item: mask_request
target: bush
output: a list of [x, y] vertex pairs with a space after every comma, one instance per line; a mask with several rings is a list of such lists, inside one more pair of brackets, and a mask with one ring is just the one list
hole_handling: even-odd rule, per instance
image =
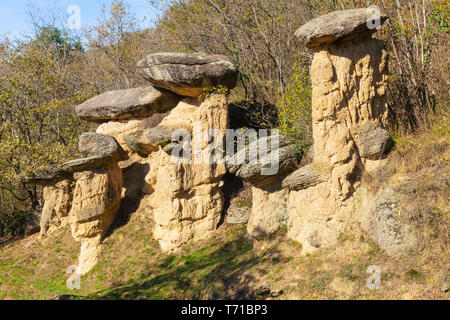
[[278, 112], [279, 129], [284, 134], [294, 139], [301, 149], [305, 150], [311, 146], [312, 142], [311, 106], [311, 94], [312, 90], [308, 68], [305, 61], [300, 61], [295, 63], [292, 71], [292, 75], [286, 89], [285, 93], [281, 95], [277, 106]]

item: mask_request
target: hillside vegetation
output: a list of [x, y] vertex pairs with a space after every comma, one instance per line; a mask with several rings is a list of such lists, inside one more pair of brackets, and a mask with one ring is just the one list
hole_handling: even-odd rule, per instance
[[[392, 258], [383, 253], [369, 237], [360, 231], [351, 230], [341, 235], [338, 247], [302, 257], [294, 253], [299, 251], [298, 244], [285, 240], [281, 231], [274, 239], [254, 248], [253, 242], [247, 237], [244, 226], [222, 225], [214, 239], [185, 247], [179, 255], [169, 255], [161, 253], [158, 243], [152, 239], [152, 219], [144, 212], [135, 212], [126, 224], [118, 220], [105, 240], [100, 264], [87, 275], [82, 277], [81, 290], [68, 290], [66, 282], [69, 276], [66, 272], [69, 266], [76, 264], [79, 246], [73, 239], [69, 230], [60, 230], [41, 244], [35, 235], [8, 245], [0, 250], [0, 299], [51, 299], [64, 294], [74, 295], [79, 299], [222, 299], [267, 298], [273, 295], [272, 299], [447, 299], [450, 281], [448, 242], [450, 214], [448, 196], [450, 187], [448, 183], [450, 154], [449, 142], [450, 128], [447, 119], [441, 119], [427, 132], [399, 137], [387, 175], [383, 180], [393, 179], [406, 173], [411, 179], [400, 192], [405, 196], [401, 214], [407, 219], [416, 223], [415, 231], [421, 234], [421, 245], [418, 251], [402, 257]], [[365, 284], [370, 275], [366, 271], [371, 264], [380, 266], [382, 273], [380, 290], [369, 290]], [[366, 178], [365, 187], [371, 189], [379, 188], [382, 181]]]
[[[33, 19], [36, 32], [27, 40], [1, 38], [0, 48], [0, 299], [50, 299], [63, 295], [72, 295], [77, 299], [434, 299], [448, 299], [450, 280], [449, 246], [450, 242], [450, 175], [449, 66], [449, 0], [410, 1], [406, 0], [324, 0], [316, 1], [292, 0], [283, 1], [257, 0], [172, 0], [162, 6], [159, 1], [149, 1], [149, 9], [161, 11], [153, 28], [145, 28], [129, 11], [126, 1], [118, 0], [103, 12], [96, 26], [78, 33], [57, 26], [54, 21]], [[294, 140], [303, 155], [312, 144], [310, 68], [312, 53], [295, 41], [294, 33], [303, 24], [315, 17], [336, 10], [364, 7], [375, 4], [391, 18], [376, 36], [385, 41], [390, 56], [388, 93], [389, 131], [394, 136], [395, 146], [379, 172], [363, 175], [361, 186], [369, 195], [393, 186], [399, 198], [399, 219], [412, 227], [419, 244], [414, 252], [395, 257], [389, 256], [360, 228], [351, 228], [340, 234], [338, 245], [313, 254], [300, 255], [301, 244], [286, 239], [286, 230], [281, 229], [269, 240], [255, 242], [248, 236], [245, 226], [221, 224], [214, 238], [186, 246], [176, 255], [164, 254], [153, 237], [153, 215], [143, 210], [132, 213], [119, 211], [103, 243], [98, 265], [81, 279], [81, 290], [68, 290], [68, 268], [78, 263], [79, 244], [73, 239], [69, 228], [55, 232], [41, 241], [36, 234], [44, 201], [42, 187], [25, 185], [23, 177], [42, 165], [56, 165], [77, 158], [79, 134], [95, 129], [94, 125], [75, 117], [74, 107], [90, 98], [111, 90], [135, 88], [146, 85], [136, 66], [138, 61], [155, 52], [199, 52], [227, 55], [240, 71], [238, 86], [228, 94], [241, 128], [276, 128]], [[366, 287], [368, 266], [379, 266], [381, 270], [381, 290], [371, 290]], [[241, 208], [252, 206], [247, 187], [235, 199]]]

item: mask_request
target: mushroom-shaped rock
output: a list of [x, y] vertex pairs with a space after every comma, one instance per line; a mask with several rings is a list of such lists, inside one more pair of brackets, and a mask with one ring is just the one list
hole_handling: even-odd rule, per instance
[[113, 137], [101, 134], [89, 132], [91, 133], [84, 133], [79, 140], [79, 151], [85, 158], [70, 161], [65, 163], [61, 166], [62, 170], [72, 173], [106, 167], [109, 163], [114, 162], [124, 161], [128, 159], [128, 155]]
[[156, 113], [163, 113], [169, 111], [175, 107], [182, 98], [168, 91], [155, 88], [151, 86], [137, 88], [112, 91], [104, 93], [91, 99], [76, 107], [75, 112], [81, 119], [94, 122], [103, 122], [113, 120], [125, 120], [149, 117]]
[[[299, 153], [296, 145], [292, 144], [289, 138], [283, 135], [264, 137], [252, 142], [245, 148], [236, 153], [235, 156], [228, 161], [228, 170], [237, 176], [246, 180], [252, 184], [252, 206], [247, 228], [248, 234], [257, 240], [262, 240], [271, 236], [286, 222], [288, 208], [287, 203], [287, 190], [283, 190], [280, 181], [289, 173], [298, 167]], [[266, 152], [261, 153], [260, 148]]]
[[73, 193], [73, 198], [71, 210], [69, 214], [72, 233], [74, 239], [81, 242], [81, 249], [79, 257], [78, 271], [82, 276], [89, 271], [96, 265], [99, 255], [101, 241], [108, 230], [116, 215], [120, 207], [122, 190], [122, 172], [117, 163], [113, 161], [101, 168], [85, 170], [74, 173], [74, 177], [76, 184]]
[[377, 8], [372, 7], [349, 10], [337, 11], [321, 16], [312, 20], [296, 31], [295, 35], [306, 47], [311, 48], [317, 47], [324, 44], [332, 44], [340, 40], [345, 39], [357, 38], [360, 36], [367, 36], [377, 31], [377, 27], [381, 26], [386, 20], [387, 16], [380, 14]]
[[79, 150], [84, 157], [92, 157], [101, 155], [110, 156], [113, 160], [118, 161], [123, 161], [129, 158], [127, 154], [116, 140], [116, 139], [112, 137], [107, 135], [90, 132], [81, 135], [79, 141]]
[[363, 158], [376, 160], [382, 158], [391, 150], [394, 145], [394, 141], [388, 131], [382, 128], [371, 125], [365, 125], [361, 127], [360, 131], [357, 135], [356, 143], [358, 147], [360, 155]]
[[85, 133], [79, 139], [79, 151], [85, 158], [68, 162], [62, 165], [62, 169], [72, 173], [75, 181], [72, 204], [69, 215], [72, 234], [75, 239], [82, 242], [79, 260], [79, 274], [86, 274], [97, 262], [102, 238], [110, 226], [120, 206], [122, 190], [122, 171], [118, 165], [119, 161], [128, 160], [128, 155], [113, 137], [95, 133]]
[[214, 88], [224, 87], [228, 89], [232, 89], [236, 86], [238, 75], [238, 70], [228, 57], [220, 55], [208, 55], [201, 53], [157, 53], [148, 56], [137, 64], [142, 71], [144, 78], [149, 81], [155, 86], [166, 89], [182, 96], [193, 97], [198, 97], [206, 90]]
[[308, 165], [303, 167], [295, 171], [283, 180], [282, 185], [285, 189], [286, 188], [293, 190], [298, 190], [305, 189], [309, 187], [313, 186], [321, 182], [320, 175], [314, 168], [313, 164]]

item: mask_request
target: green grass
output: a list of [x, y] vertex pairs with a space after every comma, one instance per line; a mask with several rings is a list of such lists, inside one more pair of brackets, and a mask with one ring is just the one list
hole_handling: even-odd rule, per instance
[[145, 272], [138, 275], [133, 279], [129, 280], [127, 284], [118, 287], [96, 292], [85, 297], [88, 299], [120, 299], [125, 296], [129, 299], [134, 299], [140, 296], [144, 296], [151, 299], [165, 299], [178, 298], [185, 296], [195, 299], [200, 299], [203, 291], [212, 283], [220, 277], [229, 276], [235, 273], [246, 269], [258, 262], [251, 253], [252, 249], [252, 245], [245, 242], [244, 234], [235, 240], [222, 244], [215, 244], [211, 243], [205, 247], [196, 251], [191, 252], [186, 255], [161, 257], [160, 262]]

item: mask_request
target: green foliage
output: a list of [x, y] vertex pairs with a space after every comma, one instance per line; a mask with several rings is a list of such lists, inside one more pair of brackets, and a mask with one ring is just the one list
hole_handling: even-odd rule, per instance
[[84, 68], [80, 60], [81, 51], [77, 49], [77, 43], [69, 44], [68, 35], [54, 27], [43, 27], [37, 38], [28, 42], [6, 43], [0, 46], [0, 66], [1, 72], [0, 87], [0, 236], [25, 231], [23, 224], [28, 221], [22, 213], [28, 211], [35, 211], [40, 204], [41, 191], [36, 188], [25, 186], [19, 181], [18, 176], [32, 171], [41, 165], [62, 163], [68, 160], [68, 155], [76, 155], [77, 136], [87, 127], [73, 114], [72, 107], [91, 95], [83, 76]]
[[312, 91], [308, 67], [303, 60], [294, 65], [292, 74], [286, 90], [281, 97], [277, 106], [279, 118], [279, 127], [281, 132], [286, 135], [293, 138], [302, 150], [304, 150], [312, 144], [311, 111], [311, 95]]

